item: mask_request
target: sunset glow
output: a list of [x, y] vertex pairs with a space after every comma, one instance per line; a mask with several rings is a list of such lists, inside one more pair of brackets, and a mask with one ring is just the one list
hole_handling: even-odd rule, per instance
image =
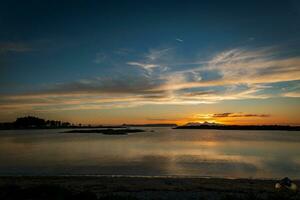
[[154, 200], [158, 199], [173, 200], [205, 199], [210, 200], [276, 200], [299, 200], [300, 178], [300, 0], [98, 0], [0, 0], [0, 200], [25, 199], [82, 200]]
[[[93, 4], [77, 3], [72, 4], [62, 3], [59, 10], [52, 4], [45, 7], [43, 3], [30, 4], [19, 2], [18, 14], [9, 11], [13, 4], [7, 3], [1, 6], [0, 16], [2, 27], [0, 44], [0, 118], [1, 122], [12, 121], [19, 116], [33, 115], [47, 119], [56, 119], [84, 124], [163, 123], [213, 122], [228, 124], [281, 124], [300, 125], [300, 61], [299, 14], [293, 4], [272, 3], [272, 9], [264, 9], [260, 4], [250, 3], [246, 5], [237, 2], [229, 6], [224, 2], [217, 6], [205, 3], [163, 2], [149, 3], [138, 2]], [[131, 8], [139, 8], [137, 12], [132, 12]], [[86, 6], [89, 12], [79, 9]], [[40, 12], [45, 13], [45, 17], [39, 17]], [[119, 7], [120, 12], [112, 8]], [[169, 13], [164, 12], [172, 7]]]

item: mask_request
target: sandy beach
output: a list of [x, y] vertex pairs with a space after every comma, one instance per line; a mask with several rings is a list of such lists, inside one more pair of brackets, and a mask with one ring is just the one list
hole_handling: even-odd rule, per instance
[[[86, 176], [47, 176], [43, 177], [17, 176], [0, 177], [0, 195], [1, 199], [213, 199], [211, 200], [239, 199], [300, 199], [300, 192], [276, 191], [274, 187], [276, 180], [239, 179], [205, 178], [188, 178], [152, 177], [108, 177]], [[294, 182], [300, 186], [300, 180]]]

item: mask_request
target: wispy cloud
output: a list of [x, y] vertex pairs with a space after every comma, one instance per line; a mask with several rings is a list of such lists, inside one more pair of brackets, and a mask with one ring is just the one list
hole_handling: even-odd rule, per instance
[[147, 58], [151, 61], [155, 61], [161, 58], [167, 54], [171, 49], [172, 51], [172, 48], [164, 48], [160, 49], [150, 49], [148, 53], [144, 56]]
[[150, 64], [135, 62], [128, 62], [127, 64], [129, 65], [141, 67], [147, 70], [151, 70], [151, 68], [155, 68], [160, 66], [156, 64]]
[[[170, 79], [170, 84], [163, 85], [160, 89], [171, 90], [178, 90], [187, 88], [191, 88], [215, 86], [220, 86], [244, 84], [250, 85], [255, 84], [261, 84], [259, 85], [288, 81], [300, 80], [300, 56], [286, 57], [281, 57], [278, 49], [274, 48], [260, 48], [255, 50], [239, 49], [234, 49], [222, 52], [218, 54], [208, 61], [204, 61], [199, 67], [181, 71], [177, 71], [166, 75]], [[209, 73], [218, 76], [217, 78], [199, 81], [186, 81], [186, 78], [181, 78], [182, 82], [175, 85], [172, 83], [173, 75], [185, 77], [190, 73], [199, 74], [199, 76]]]
[[284, 97], [291, 97], [296, 98], [300, 98], [300, 91], [296, 91], [292, 92], [288, 92], [283, 94]]
[[228, 118], [243, 117], [270, 117], [270, 115], [266, 114], [255, 114], [239, 113], [216, 113], [218, 114], [213, 114], [212, 117], [215, 118]]
[[[175, 63], [173, 59], [166, 59], [171, 53], [171, 48], [159, 49], [152, 49], [147, 53], [142, 55], [140, 61], [129, 61], [122, 63], [125, 66], [136, 66], [145, 70], [135, 70], [129, 73], [125, 70], [120, 73], [113, 73], [109, 76], [102, 75], [87, 79], [51, 85], [42, 88], [38, 91], [29, 91], [23, 94], [9, 95], [4, 95], [0, 96], [0, 109], [58, 110], [61, 109], [98, 109], [128, 107], [149, 104], [177, 105], [198, 104], [210, 104], [228, 100], [253, 99], [264, 99], [272, 97], [300, 97], [299, 93], [297, 88], [267, 93], [266, 90], [272, 90], [275, 83], [290, 82], [300, 79], [300, 56], [282, 56], [279, 49], [272, 47], [254, 49], [238, 48], [221, 52], [205, 60], [198, 59]], [[267, 117], [267, 115], [228, 113], [220, 113], [212, 117], [249, 117]], [[191, 63], [195, 64], [195, 68], [190, 66]], [[172, 68], [179, 65], [182, 67]]]
[[210, 114], [212, 113], [204, 114], [197, 114], [192, 117], [193, 118], [187, 119], [190, 121], [214, 121], [223, 122], [234, 121], [238, 120], [239, 122], [247, 120], [245, 121], [247, 121], [259, 118], [268, 118], [272, 116], [268, 114], [249, 113], [237, 112], [238, 113], [232, 112], [227, 112], [225, 113], [218, 113]]
[[155, 68], [159, 69], [161, 71], [166, 71], [167, 69], [167, 65], [169, 65], [169, 63], [167, 61], [170, 54], [170, 51], [173, 49], [171, 48], [162, 48], [158, 49], [151, 49], [141, 57], [143, 58], [137, 61], [130, 61], [126, 63], [127, 65], [136, 66], [141, 68], [145, 70], [149, 73], [152, 73]]

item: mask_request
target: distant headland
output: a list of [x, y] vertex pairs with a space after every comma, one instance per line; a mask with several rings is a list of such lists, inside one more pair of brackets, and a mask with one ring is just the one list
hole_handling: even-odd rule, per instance
[[202, 123], [189, 123], [185, 125], [176, 127], [173, 129], [207, 129], [226, 130], [276, 130], [295, 131], [300, 131], [300, 126], [279, 125], [227, 125], [215, 123], [204, 122]]
[[4, 130], [25, 129], [53, 129], [72, 128], [70, 129], [79, 128], [106, 128], [110, 129], [115, 128], [138, 127], [177, 127], [177, 124], [166, 124], [162, 123], [158, 124], [134, 124], [112, 125], [93, 125], [87, 124], [89, 125], [84, 125], [80, 123], [78, 124], [74, 124], [69, 122], [65, 122], [57, 120], [47, 120], [33, 116], [28, 116], [24, 117], [20, 117], [18, 118], [13, 122], [8, 122], [0, 123], [0, 130]]
[[99, 128], [104, 129], [102, 128], [113, 129], [117, 128], [138, 127], [168, 127], [176, 129], [206, 129], [229, 130], [279, 130], [296, 131], [300, 131], [300, 126], [280, 125], [227, 125], [211, 122], [213, 123], [207, 122], [200, 123], [196, 122], [192, 122], [181, 126], [177, 126], [177, 124], [166, 123], [150, 124], [126, 124], [110, 126], [104, 125], [90, 125], [74, 124], [69, 122], [65, 122], [57, 120], [47, 120], [32, 116], [27, 116], [25, 117], [21, 117], [17, 118], [14, 122], [10, 122], [0, 123], [0, 130], [28, 129], [74, 129], [79, 128], [83, 129], [94, 128]]
[[104, 126], [100, 125], [96, 126], [89, 125], [75, 124], [69, 122], [65, 122], [57, 120], [47, 120], [32, 116], [28, 116], [24, 117], [21, 117], [17, 118], [14, 122], [10, 122], [0, 123], [0, 130], [19, 129], [49, 129], [70, 128], [125, 128], [122, 126]]

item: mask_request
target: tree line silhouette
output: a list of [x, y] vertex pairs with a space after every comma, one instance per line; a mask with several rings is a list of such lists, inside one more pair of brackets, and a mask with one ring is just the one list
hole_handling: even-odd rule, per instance
[[0, 129], [19, 129], [38, 128], [64, 128], [75, 127], [75, 125], [68, 122], [64, 122], [55, 120], [47, 120], [32, 116], [28, 116], [24, 117], [20, 117], [18, 118], [13, 122], [0, 123]]

